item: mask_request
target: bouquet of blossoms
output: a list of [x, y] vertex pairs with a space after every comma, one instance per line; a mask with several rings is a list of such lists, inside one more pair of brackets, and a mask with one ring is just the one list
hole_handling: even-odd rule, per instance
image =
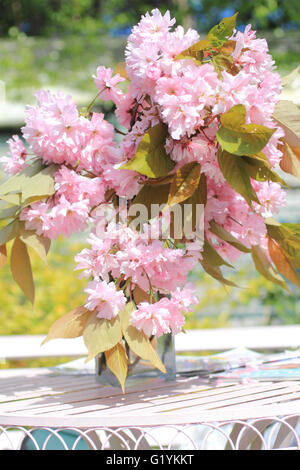
[[[196, 30], [175, 27], [168, 11], [163, 15], [156, 9], [141, 18], [139, 24], [133, 27], [127, 43], [124, 64], [119, 64], [115, 73], [109, 68], [99, 66], [93, 78], [99, 93], [87, 108], [78, 110], [71, 97], [62, 93], [36, 92], [37, 105], [27, 107], [22, 134], [26, 144], [16, 136], [9, 140], [11, 157], [2, 157], [5, 173], [12, 176], [0, 185], [1, 219], [8, 221], [0, 230], [0, 261], [6, 261], [6, 243], [13, 240], [10, 257], [12, 275], [30, 301], [34, 302], [34, 287], [28, 248], [32, 248], [45, 260], [52, 239], [90, 228], [86, 248], [75, 257], [76, 267], [87, 280], [85, 303], [55, 322], [45, 340], [82, 336], [87, 347], [89, 360], [102, 353], [109, 368], [118, 379], [123, 389], [129, 366], [129, 351], [164, 372], [165, 368], [153, 344], [153, 339], [182, 331], [186, 315], [198, 301], [193, 285], [187, 282], [188, 273], [199, 263], [209, 275], [226, 285], [233, 285], [222, 273], [222, 266], [231, 266], [244, 253], [251, 253], [256, 269], [269, 280], [287, 288], [286, 279], [300, 286], [300, 279], [296, 269], [300, 267], [300, 224], [281, 224], [272, 217], [285, 202], [285, 183], [276, 171], [277, 167], [300, 178], [300, 110], [290, 101], [280, 101], [282, 83], [264, 39], [257, 39], [249, 24], [243, 33], [235, 30], [236, 16], [225, 18], [201, 40]], [[116, 126], [105, 120], [103, 114], [93, 111], [96, 100], [110, 100], [114, 103]]]

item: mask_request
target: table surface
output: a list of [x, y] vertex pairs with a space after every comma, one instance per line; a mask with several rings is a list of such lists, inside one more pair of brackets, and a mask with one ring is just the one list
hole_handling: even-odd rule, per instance
[[125, 426], [152, 426], [218, 422], [300, 414], [300, 381], [292, 381], [237, 383], [220, 383], [197, 377], [178, 377], [176, 381], [168, 382], [160, 378], [147, 378], [127, 386], [125, 395], [119, 388], [107, 385], [103, 386], [98, 383], [94, 374], [58, 373], [46, 368], [35, 369], [6, 369], [0, 371], [0, 426], [48, 426], [54, 427], [75, 426], [83, 429], [98, 426], [120, 427]]

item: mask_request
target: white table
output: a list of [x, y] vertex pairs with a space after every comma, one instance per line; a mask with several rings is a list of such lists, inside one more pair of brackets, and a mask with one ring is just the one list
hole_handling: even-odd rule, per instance
[[[253, 449], [285, 448], [289, 446], [300, 449], [300, 441], [295, 428], [300, 416], [300, 381], [278, 382], [254, 382], [245, 384], [231, 383], [222, 384], [197, 377], [184, 378], [179, 376], [176, 381], [167, 382], [163, 379], [145, 379], [141, 382], [127, 386], [126, 394], [122, 394], [119, 388], [99, 385], [96, 381], [94, 374], [77, 374], [55, 373], [50, 369], [6, 369], [0, 371], [0, 429], [3, 438], [9, 437], [9, 431], [13, 429], [21, 432], [23, 438], [26, 434], [38, 448], [31, 433], [36, 429], [46, 429], [50, 433], [44, 448], [52, 435], [58, 436], [63, 446], [62, 430], [71, 429], [79, 435], [73, 446], [74, 450], [82, 437], [91, 449], [122, 448], [128, 449], [171, 448], [198, 449], [216, 448], [243, 449], [249, 447]], [[6, 448], [11, 448], [13, 444], [8, 443]]]

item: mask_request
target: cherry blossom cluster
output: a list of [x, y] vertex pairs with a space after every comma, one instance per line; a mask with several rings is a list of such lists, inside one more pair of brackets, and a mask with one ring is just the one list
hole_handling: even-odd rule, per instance
[[[235, 31], [231, 39], [235, 41], [232, 57], [236, 73], [218, 69], [209, 61], [199, 65], [196, 61], [176, 57], [199, 40], [198, 32], [192, 29], [186, 31], [180, 26], [174, 27], [175, 21], [168, 12], [163, 15], [156, 9], [141, 18], [139, 24], [133, 27], [126, 46], [126, 78], [106, 67], [99, 66], [93, 78], [98, 91], [97, 98], [114, 102], [119, 135], [125, 131], [121, 142], [115, 138], [116, 132], [112, 124], [105, 120], [103, 114], [92, 111], [92, 106], [80, 112], [70, 96], [42, 91], [37, 92], [37, 105], [28, 107], [22, 132], [27, 146], [16, 135], [9, 142], [11, 157], [1, 159], [7, 174], [16, 174], [28, 164], [28, 156], [33, 154], [41, 159], [45, 165], [56, 164], [57, 170], [54, 176], [55, 194], [47, 199], [35, 202], [23, 209], [20, 216], [28, 230], [34, 230], [39, 234], [55, 240], [60, 235], [68, 236], [98, 222], [95, 208], [110, 201], [110, 194], [133, 202], [147, 178], [135, 171], [120, 168], [135, 156], [138, 146], [146, 131], [159, 123], [164, 123], [169, 130], [164, 149], [175, 164], [173, 172], [190, 162], [199, 163], [207, 181], [207, 200], [204, 216], [205, 237], [222, 257], [233, 263], [242, 252], [210, 231], [210, 222], [215, 221], [247, 247], [254, 245], [266, 246], [266, 227], [263, 218], [273, 216], [285, 202], [285, 193], [278, 183], [269, 181], [250, 181], [261, 204], [254, 203], [251, 211], [245, 199], [227, 183], [218, 165], [216, 135], [220, 125], [220, 116], [235, 105], [244, 104], [246, 111], [246, 124], [253, 123], [276, 129], [263, 151], [272, 166], [276, 166], [280, 161], [279, 140], [284, 134], [271, 118], [281, 91], [281, 80], [264, 39], [257, 39], [251, 27], [247, 26], [244, 32]], [[86, 309], [98, 311], [98, 317], [109, 319], [116, 317], [137, 288], [148, 294], [148, 300], [140, 301], [131, 316], [132, 325], [150, 335], [161, 335], [168, 332], [176, 333], [182, 330], [185, 312], [198, 302], [193, 290], [187, 283], [188, 274], [201, 258], [203, 244], [199, 243], [199, 250], [179, 247], [162, 240], [145, 238], [128, 226], [107, 222], [104, 236], [98, 237], [94, 227], [87, 241], [91, 245], [76, 256], [77, 267], [88, 280]], [[122, 82], [129, 84], [126, 93], [119, 87]], [[159, 185], [152, 190], [159, 191]]]
[[[198, 262], [199, 254], [195, 251], [189, 251], [184, 249], [165, 247], [163, 240], [150, 240], [127, 226], [110, 223], [107, 228], [105, 238], [100, 238], [92, 232], [87, 240], [91, 247], [83, 249], [75, 258], [77, 265], [76, 269], [82, 270], [81, 276], [93, 280], [89, 282], [85, 291], [88, 295], [86, 306], [89, 310], [98, 310], [98, 317], [110, 319], [115, 317], [126, 303], [126, 285], [129, 290], [129, 296], [134, 298], [134, 292], [137, 287], [144, 292], [149, 292], [155, 303], [141, 302], [137, 311], [132, 314], [132, 320], [135, 326], [144, 330], [146, 334], [154, 334], [158, 336], [170, 332], [177, 333], [184, 322], [183, 310], [198, 302], [192, 290], [185, 287], [187, 275]], [[163, 294], [170, 296], [157, 301], [158, 297]], [[110, 279], [115, 279], [118, 283], [110, 282]], [[124, 286], [122, 291], [116, 286]], [[152, 326], [152, 331], [150, 331], [150, 322]]]

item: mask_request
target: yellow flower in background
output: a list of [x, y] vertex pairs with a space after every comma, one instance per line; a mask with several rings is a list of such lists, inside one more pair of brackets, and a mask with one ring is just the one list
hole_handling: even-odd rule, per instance
[[30, 254], [36, 294], [34, 306], [31, 305], [17, 285], [13, 280], [8, 263], [0, 270], [0, 335], [19, 334], [47, 334], [49, 328], [54, 321], [83, 302], [86, 296], [83, 291], [87, 281], [78, 278], [79, 273], [73, 270], [75, 266], [74, 257], [83, 247], [83, 242], [70, 242], [60, 239], [52, 243], [48, 256], [48, 266], [31, 250]]

